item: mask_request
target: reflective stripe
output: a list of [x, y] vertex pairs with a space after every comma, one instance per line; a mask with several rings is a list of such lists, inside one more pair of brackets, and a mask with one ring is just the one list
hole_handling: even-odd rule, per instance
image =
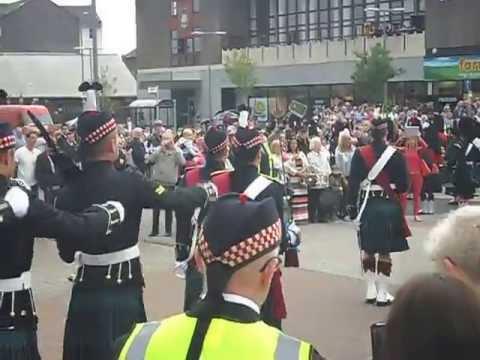
[[156, 189], [155, 192], [158, 194], [156, 195], [161, 195], [167, 190], [161, 185], [159, 185]]
[[283, 334], [280, 334], [278, 340], [277, 347], [275, 351], [275, 355], [274, 360], [289, 360], [300, 359], [300, 353], [301, 341]]
[[140, 331], [135, 337], [127, 353], [126, 360], [139, 360], [144, 359], [146, 354], [149, 343], [152, 337], [157, 330], [160, 326], [160, 322], [145, 323]]

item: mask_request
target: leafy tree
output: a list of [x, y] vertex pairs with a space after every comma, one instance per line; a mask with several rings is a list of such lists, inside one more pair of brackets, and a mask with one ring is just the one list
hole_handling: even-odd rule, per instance
[[358, 100], [373, 102], [378, 102], [382, 101], [387, 102], [386, 93], [386, 86], [388, 80], [404, 72], [402, 69], [395, 69], [392, 64], [393, 59], [390, 56], [390, 52], [381, 45], [377, 44], [371, 49], [370, 53], [360, 54], [355, 54], [359, 59], [355, 66], [355, 71], [352, 77], [355, 93]]
[[224, 65], [225, 66], [225, 70], [230, 80], [237, 88], [242, 98], [242, 102], [246, 103], [250, 94], [257, 82], [255, 62], [249, 57], [246, 51], [238, 50], [233, 50], [230, 56], [228, 56]]
[[117, 94], [118, 90], [117, 91], [116, 84], [119, 78], [115, 77], [110, 77], [109, 72], [109, 66], [105, 66], [100, 68], [100, 77], [99, 82], [103, 85], [103, 90], [101, 93], [100, 100], [101, 110], [114, 113], [115, 111], [115, 105], [113, 97]]

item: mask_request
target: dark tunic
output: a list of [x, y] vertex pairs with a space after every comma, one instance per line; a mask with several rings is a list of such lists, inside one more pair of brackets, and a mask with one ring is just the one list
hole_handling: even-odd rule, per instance
[[[108, 215], [102, 211], [91, 209], [87, 212], [76, 215], [54, 209], [38, 199], [30, 198], [30, 205], [27, 215], [21, 219], [6, 216], [0, 224], [1, 241], [0, 262], [0, 279], [18, 278], [22, 273], [30, 271], [32, 263], [34, 248], [34, 237], [51, 238], [64, 238], [76, 243], [83, 249], [82, 245], [89, 246], [94, 243], [101, 243], [108, 225]], [[11, 316], [12, 308], [12, 293], [4, 293], [3, 302], [0, 301], [0, 359], [14, 359], [28, 360], [39, 359], [37, 346], [36, 331], [37, 317], [33, 310], [34, 306], [31, 301], [30, 290], [15, 292], [14, 312], [16, 316]], [[2, 199], [10, 186], [6, 178], [0, 176], [0, 197]]]
[[[403, 213], [400, 204], [398, 200], [379, 196], [372, 196], [372, 193], [367, 203], [365, 210], [362, 215], [359, 234], [360, 248], [371, 255], [376, 253], [385, 254], [408, 250], [408, 244], [405, 237], [403, 229]], [[360, 185], [363, 180], [367, 178], [370, 169], [363, 159], [359, 149], [357, 149], [352, 160], [350, 179], [350, 184], [349, 203], [359, 209], [361, 204], [362, 199], [360, 196]], [[407, 191], [409, 184], [408, 174], [405, 160], [402, 154], [397, 151], [389, 160], [384, 169], [390, 180], [390, 183], [395, 185], [396, 193], [403, 193]], [[372, 144], [377, 161], [388, 145], [381, 143]]]
[[[456, 195], [466, 200], [473, 198], [475, 193], [476, 187], [480, 185], [479, 182], [478, 165], [480, 161], [480, 151], [470, 142], [464, 138], [459, 138], [458, 142], [455, 142], [451, 149], [451, 165], [455, 165], [455, 170], [453, 174], [453, 180], [456, 190]], [[471, 148], [469, 152], [466, 151], [471, 143]]]
[[[114, 340], [131, 329], [134, 323], [146, 321], [142, 294], [144, 282], [139, 258], [131, 261], [111, 266], [110, 270], [111, 278], [107, 278], [108, 267], [98, 266], [94, 267], [86, 266], [77, 275], [72, 293], [64, 340], [64, 359], [72, 360], [79, 359], [110, 359]], [[202, 206], [206, 198], [205, 190], [198, 188], [186, 190], [182, 189], [158, 193], [153, 185], [139, 173], [128, 169], [121, 171], [116, 170], [111, 163], [99, 161], [86, 164], [84, 171], [73, 183], [66, 186], [57, 200], [57, 206], [62, 209], [79, 210], [87, 207], [94, 203], [112, 200], [120, 201], [126, 209], [125, 221], [107, 237], [109, 241], [105, 244], [99, 243], [88, 246], [83, 251], [89, 254], [104, 254], [126, 249], [137, 245], [142, 212], [143, 208], [164, 208], [188, 211], [193, 208]], [[74, 246], [60, 245], [59, 249], [62, 260], [71, 263], [78, 248]], [[116, 281], [120, 276], [121, 284]], [[79, 281], [81, 274], [84, 281]]]

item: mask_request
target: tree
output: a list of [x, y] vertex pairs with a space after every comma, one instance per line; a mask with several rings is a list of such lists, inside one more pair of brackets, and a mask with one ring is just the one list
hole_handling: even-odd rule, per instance
[[386, 89], [386, 85], [390, 79], [402, 73], [403, 69], [395, 69], [392, 64], [392, 59], [389, 51], [379, 44], [375, 44], [377, 45], [371, 49], [370, 54], [355, 54], [359, 59], [355, 66], [355, 71], [352, 77], [354, 84], [354, 88], [357, 99], [370, 102], [379, 102], [383, 100], [385, 104], [388, 100], [386, 97], [387, 93]]
[[118, 78], [116, 77], [110, 77], [109, 72], [109, 66], [104, 66], [106, 67], [101, 67], [100, 72], [100, 82], [103, 86], [103, 90], [101, 93], [100, 100], [101, 110], [113, 113], [115, 112], [115, 106], [113, 98], [118, 92], [116, 85]]
[[246, 103], [251, 92], [257, 82], [255, 62], [249, 57], [246, 51], [242, 50], [232, 50], [231, 55], [227, 57], [225, 64], [225, 70], [230, 80], [238, 89], [242, 98], [241, 102]]

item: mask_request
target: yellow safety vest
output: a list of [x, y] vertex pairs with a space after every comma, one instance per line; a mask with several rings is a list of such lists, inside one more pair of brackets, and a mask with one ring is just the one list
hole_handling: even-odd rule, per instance
[[[215, 318], [211, 322], [203, 344], [200, 360], [309, 360], [312, 349], [310, 344], [285, 335], [279, 330], [269, 326], [261, 321], [253, 323], [241, 323]], [[182, 360], [186, 358], [197, 320], [184, 314], [180, 314], [159, 322], [146, 323], [137, 325], [126, 342], [121, 352], [119, 360]]]

